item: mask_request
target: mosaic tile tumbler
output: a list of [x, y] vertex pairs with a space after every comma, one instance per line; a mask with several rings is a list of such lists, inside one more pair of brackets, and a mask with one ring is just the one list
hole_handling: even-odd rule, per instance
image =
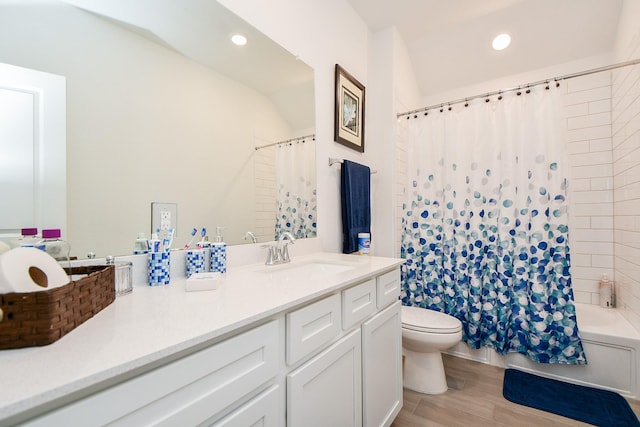
[[193, 250], [188, 250], [186, 257], [186, 277], [189, 278], [193, 274], [198, 273], [202, 273], [206, 271], [205, 266], [205, 249], [195, 249]]
[[217, 242], [211, 245], [210, 271], [215, 272], [226, 273], [226, 255], [227, 257], [226, 248], [226, 243]]
[[148, 257], [148, 277], [150, 286], [168, 285], [170, 282], [170, 252], [166, 251], [160, 252], [149, 252]]

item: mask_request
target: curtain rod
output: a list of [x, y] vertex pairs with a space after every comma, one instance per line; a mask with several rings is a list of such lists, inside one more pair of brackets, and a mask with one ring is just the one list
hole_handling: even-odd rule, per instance
[[485, 98], [504, 93], [518, 90], [556, 81], [565, 80], [586, 75], [612, 70], [618, 68], [639, 64], [640, 62], [640, 58], [628, 61], [619, 63], [579, 72], [574, 73], [530, 83], [514, 87], [486, 93], [452, 101], [436, 104], [426, 107], [397, 114], [397, 118], [399, 118], [426, 111], [433, 109], [469, 101], [478, 98]]
[[254, 147], [255, 150], [258, 151], [257, 150], [277, 145], [282, 144], [283, 144], [295, 141], [299, 141], [303, 140], [307, 138], [314, 138], [315, 140], [315, 134], [309, 134], [311, 135], [307, 135], [294, 138], [287, 140], [277, 142], [268, 144], [267, 145], [259, 146]]

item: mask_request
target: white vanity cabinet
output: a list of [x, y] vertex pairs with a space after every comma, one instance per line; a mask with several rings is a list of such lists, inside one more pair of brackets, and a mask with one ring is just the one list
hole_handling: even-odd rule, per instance
[[[299, 331], [305, 329], [307, 337], [317, 337], [316, 342], [328, 342], [328, 337], [336, 335], [335, 323], [342, 323], [342, 333], [339, 339], [329, 344], [318, 354], [312, 357], [287, 375], [287, 427], [310, 426], [389, 426], [402, 407], [401, 303], [398, 299], [400, 288], [400, 277], [398, 269], [340, 291], [340, 300], [337, 294], [287, 315], [287, 338], [296, 337], [294, 344], [298, 343]], [[297, 354], [297, 358], [287, 361], [291, 363], [303, 360], [310, 352]]]
[[[124, 378], [107, 377], [51, 404], [23, 412], [16, 422], [0, 416], [0, 425], [50, 426], [54, 425], [75, 426], [240, 426], [257, 425], [269, 427], [389, 426], [402, 406], [400, 291], [400, 274], [395, 262], [385, 268], [340, 281], [300, 303], [276, 307], [262, 317], [255, 317], [238, 331], [230, 329], [204, 347], [186, 347], [181, 354], [167, 353], [164, 362], [160, 360], [151, 365], [140, 364]], [[185, 295], [175, 289], [177, 301]], [[155, 296], [149, 291], [147, 298]]]

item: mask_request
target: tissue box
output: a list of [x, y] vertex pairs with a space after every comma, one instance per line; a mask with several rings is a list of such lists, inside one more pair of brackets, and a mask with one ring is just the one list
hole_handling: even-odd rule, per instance
[[47, 345], [56, 341], [112, 303], [115, 298], [115, 265], [97, 266], [74, 267], [66, 270], [68, 274], [85, 276], [60, 287], [36, 292], [0, 294], [0, 349], [8, 349]]

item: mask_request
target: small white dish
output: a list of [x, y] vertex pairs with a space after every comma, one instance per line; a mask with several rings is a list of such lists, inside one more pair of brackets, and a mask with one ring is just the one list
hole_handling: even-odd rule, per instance
[[222, 274], [218, 272], [206, 272], [202, 273], [196, 273], [191, 275], [186, 281], [185, 285], [185, 289], [187, 292], [196, 291], [203, 291], [214, 290], [218, 288], [222, 280]]

